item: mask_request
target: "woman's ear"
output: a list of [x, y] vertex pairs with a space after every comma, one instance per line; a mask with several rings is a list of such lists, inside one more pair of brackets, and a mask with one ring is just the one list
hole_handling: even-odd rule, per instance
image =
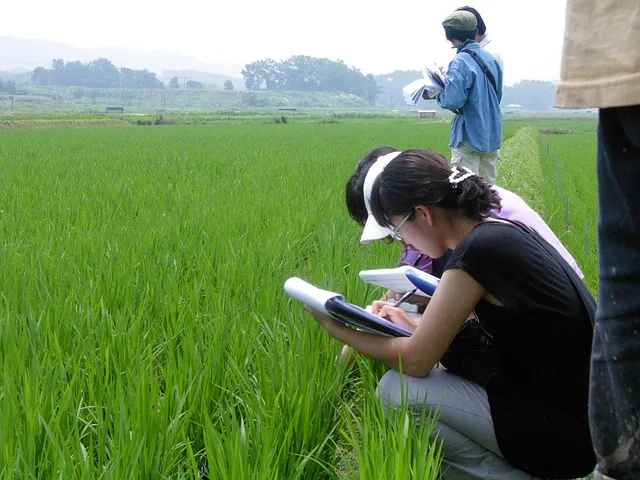
[[434, 213], [432, 209], [426, 206], [415, 206], [416, 214], [416, 218], [422, 218], [426, 221], [428, 226], [433, 227], [435, 222], [435, 218]]

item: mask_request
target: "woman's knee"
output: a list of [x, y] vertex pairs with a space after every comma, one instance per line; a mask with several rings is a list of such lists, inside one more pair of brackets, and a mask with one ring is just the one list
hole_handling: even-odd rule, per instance
[[379, 382], [376, 393], [381, 400], [386, 411], [390, 408], [395, 408], [401, 405], [403, 396], [402, 389], [401, 374], [395, 370], [389, 370], [384, 375]]
[[385, 410], [399, 407], [404, 403], [410, 406], [420, 405], [421, 406], [439, 406], [444, 393], [445, 377], [449, 373], [437, 368], [431, 371], [427, 376], [421, 378], [417, 378], [402, 374], [396, 370], [389, 370], [381, 379], [377, 389], [377, 393], [383, 403]]

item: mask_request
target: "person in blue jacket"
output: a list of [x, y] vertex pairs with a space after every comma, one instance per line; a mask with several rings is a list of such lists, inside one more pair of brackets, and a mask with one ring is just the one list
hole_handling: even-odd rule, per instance
[[436, 96], [439, 107], [453, 111], [456, 115], [452, 124], [450, 143], [452, 151], [451, 163], [469, 168], [492, 184], [496, 183], [497, 169], [503, 131], [500, 103], [502, 97], [503, 73], [498, 60], [475, 40], [477, 29], [477, 19], [472, 13], [465, 11], [456, 11], [443, 21], [446, 38], [458, 50], [448, 67], [445, 78], [445, 89]]

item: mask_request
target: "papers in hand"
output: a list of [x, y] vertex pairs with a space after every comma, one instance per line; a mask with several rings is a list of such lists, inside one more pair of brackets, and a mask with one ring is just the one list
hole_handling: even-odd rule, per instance
[[317, 311], [328, 315], [348, 326], [371, 333], [385, 336], [406, 337], [411, 336], [412, 332], [401, 327], [383, 318], [373, 314], [358, 306], [346, 302], [342, 295], [325, 290], [320, 289], [297, 277], [292, 277], [285, 282], [284, 289], [291, 297], [307, 305]]
[[443, 91], [445, 85], [444, 80], [440, 74], [427, 68], [423, 73], [423, 79], [417, 80], [410, 83], [403, 88], [403, 93], [406, 104], [417, 105], [422, 98], [423, 92], [426, 92], [430, 96]]
[[417, 287], [419, 289], [415, 294], [419, 296], [430, 297], [432, 296], [439, 282], [438, 278], [411, 266], [402, 266], [397, 268], [385, 269], [365, 270], [361, 271], [359, 275], [362, 280], [368, 283], [386, 288], [386, 289], [401, 293], [405, 293], [410, 291]]

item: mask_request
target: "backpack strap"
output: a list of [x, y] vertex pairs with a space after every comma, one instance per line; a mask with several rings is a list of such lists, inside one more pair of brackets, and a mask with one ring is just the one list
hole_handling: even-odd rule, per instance
[[469, 54], [476, 62], [480, 67], [487, 77], [488, 80], [492, 86], [496, 94], [499, 95], [497, 85], [494, 77], [492, 73], [480, 56], [475, 52], [471, 50], [462, 50], [461, 53], [463, 52]]

